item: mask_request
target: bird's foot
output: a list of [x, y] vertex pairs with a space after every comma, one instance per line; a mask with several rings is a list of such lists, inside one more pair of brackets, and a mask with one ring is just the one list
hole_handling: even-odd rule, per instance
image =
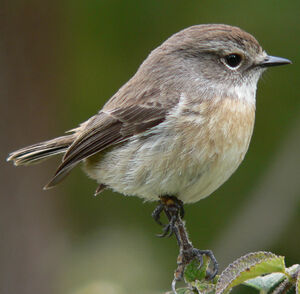
[[182, 250], [179, 255], [177, 261], [178, 267], [176, 270], [175, 274], [175, 278], [182, 279], [186, 266], [192, 262], [193, 260], [197, 260], [199, 263], [199, 269], [202, 267], [203, 263], [203, 257], [205, 254], [208, 258], [209, 256], [210, 261], [212, 264], [212, 271], [208, 271], [206, 275], [206, 280], [211, 280], [215, 277], [218, 272], [218, 263], [212, 251], [210, 250], [201, 250], [193, 247], [187, 250]]
[[185, 270], [188, 265], [194, 260], [197, 260], [199, 263], [199, 269], [202, 267], [203, 263], [203, 257], [205, 254], [208, 258], [209, 256], [210, 261], [212, 264], [212, 271], [207, 271], [206, 276], [206, 280], [212, 280], [217, 275], [218, 271], [218, 263], [212, 251], [210, 250], [200, 250], [196, 248], [192, 247], [189, 248], [185, 250], [181, 250], [179, 255], [177, 261], [178, 266], [174, 274], [174, 279], [172, 283], [172, 289], [175, 294], [176, 292], [176, 282], [180, 281], [183, 279]]
[[[175, 224], [179, 217], [183, 219], [184, 213], [183, 202], [175, 197], [173, 196], [161, 196], [159, 205], [156, 207], [152, 214], [152, 216], [157, 223], [162, 226], [163, 226], [163, 233], [157, 236], [160, 237], [171, 237], [174, 232], [175, 228]], [[160, 216], [163, 211], [165, 212], [168, 217], [169, 221], [169, 223], [165, 225], [164, 226], [160, 220]]]

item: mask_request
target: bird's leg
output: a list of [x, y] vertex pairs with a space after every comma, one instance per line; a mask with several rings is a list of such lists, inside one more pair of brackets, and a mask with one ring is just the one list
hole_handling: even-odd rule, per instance
[[[177, 264], [178, 266], [174, 274], [174, 279], [172, 284], [172, 288], [175, 294], [176, 293], [175, 288], [177, 281], [181, 281], [183, 277], [186, 266], [196, 259], [200, 262], [199, 268], [203, 265], [203, 255], [208, 256], [212, 262], [213, 268], [212, 272], [208, 272], [206, 275], [206, 279], [209, 280], [213, 279], [216, 275], [218, 271], [218, 264], [216, 258], [211, 250], [201, 250], [194, 248], [188, 236], [185, 226], [185, 224], [179, 216], [176, 220], [174, 226], [173, 231], [176, 237], [179, 247], [179, 255], [177, 259]], [[173, 218], [168, 212], [166, 214], [169, 220]]]
[[178, 266], [174, 274], [174, 279], [172, 284], [172, 288], [175, 294], [176, 293], [175, 286], [176, 286], [176, 282], [182, 280], [186, 266], [192, 261], [196, 259], [200, 263], [199, 267], [201, 267], [203, 263], [203, 255], [208, 256], [212, 262], [213, 268], [212, 272], [207, 273], [206, 277], [208, 280], [214, 278], [218, 271], [218, 264], [211, 250], [201, 250], [194, 248], [188, 236], [185, 226], [185, 224], [182, 220], [184, 213], [183, 207], [183, 203], [175, 197], [163, 196], [159, 205], [154, 211], [152, 215], [157, 222], [161, 225], [160, 218], [160, 214], [164, 211], [170, 223], [164, 227], [164, 231], [161, 237], [174, 234], [176, 237], [179, 248], [179, 255], [177, 261]]
[[[184, 214], [183, 203], [182, 201], [173, 196], [161, 196], [160, 198], [160, 202], [159, 204], [154, 211], [153, 210], [152, 216], [156, 222], [160, 225], [164, 226], [162, 235], [161, 233], [158, 237], [169, 237], [173, 234], [175, 222], [179, 216], [180, 217], [183, 218]], [[163, 211], [171, 217], [168, 217], [169, 221], [168, 225], [163, 225], [160, 220], [160, 216]]]

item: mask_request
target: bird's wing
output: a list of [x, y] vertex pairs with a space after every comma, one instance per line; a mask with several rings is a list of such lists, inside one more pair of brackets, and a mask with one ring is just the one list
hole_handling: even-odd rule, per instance
[[75, 165], [84, 159], [97, 153], [111, 146], [127, 140], [131, 137], [137, 134], [142, 133], [163, 122], [168, 111], [178, 103], [176, 97], [171, 103], [169, 102], [164, 105], [160, 103], [147, 103], [147, 98], [143, 103], [124, 105], [112, 109], [109, 107], [105, 108], [96, 115], [83, 124], [80, 129], [79, 135], [66, 152], [62, 162], [51, 181], [45, 188], [49, 188], [55, 185], [63, 179]]

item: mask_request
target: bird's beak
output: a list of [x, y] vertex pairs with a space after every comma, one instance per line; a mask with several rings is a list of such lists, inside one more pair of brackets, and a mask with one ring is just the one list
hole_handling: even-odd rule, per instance
[[289, 64], [293, 63], [289, 60], [288, 59], [274, 56], [267, 56], [260, 64], [259, 62], [259, 66], [264, 67], [278, 66], [281, 65]]

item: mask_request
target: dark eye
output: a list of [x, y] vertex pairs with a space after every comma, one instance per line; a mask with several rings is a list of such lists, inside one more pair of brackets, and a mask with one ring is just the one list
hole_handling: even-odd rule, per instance
[[237, 67], [241, 63], [242, 59], [241, 55], [237, 54], [230, 54], [226, 56], [225, 57], [225, 61], [227, 65], [233, 68]]

